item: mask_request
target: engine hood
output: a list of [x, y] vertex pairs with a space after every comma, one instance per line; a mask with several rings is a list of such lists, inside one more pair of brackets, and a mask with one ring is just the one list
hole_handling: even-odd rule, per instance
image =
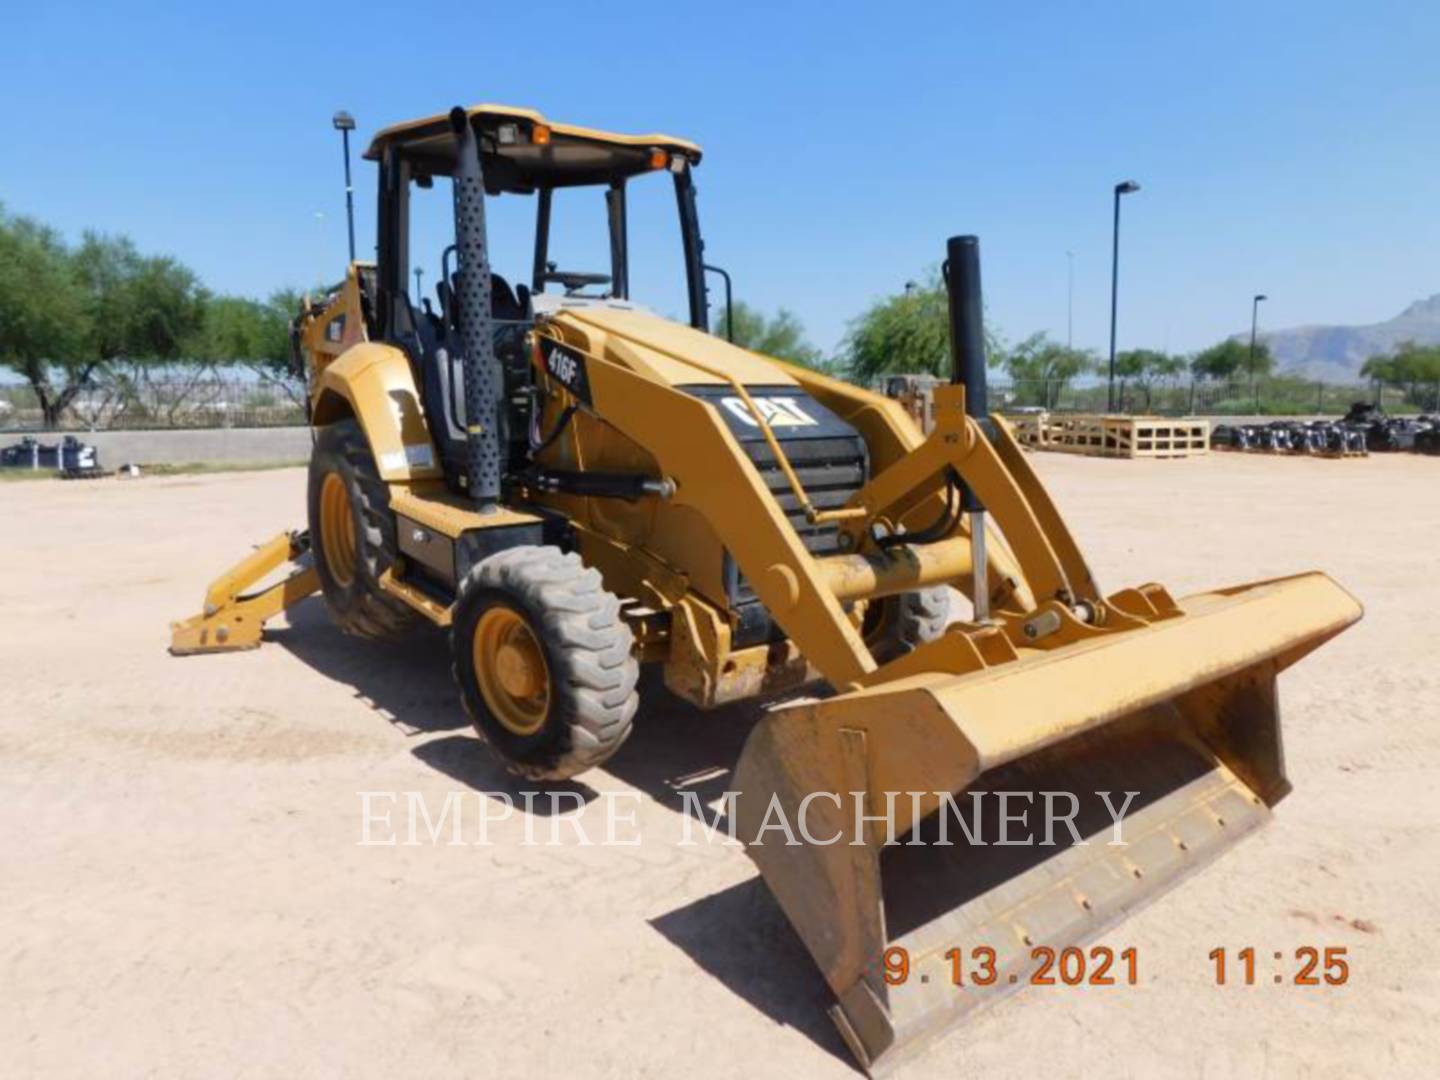
[[566, 328], [566, 339], [582, 338], [588, 352], [603, 355], [672, 386], [727, 386], [726, 379], [705, 369], [723, 372], [747, 386], [786, 387], [799, 385], [781, 364], [731, 344], [722, 339], [633, 306], [602, 303], [561, 304], [550, 316]]

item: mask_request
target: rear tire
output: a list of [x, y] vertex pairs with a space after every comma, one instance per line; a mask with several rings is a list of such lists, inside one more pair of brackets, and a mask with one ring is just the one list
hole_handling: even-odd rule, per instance
[[379, 477], [374, 458], [358, 422], [346, 418], [319, 430], [310, 460], [307, 503], [310, 537], [315, 565], [331, 617], [343, 631], [360, 637], [385, 639], [400, 636], [418, 624], [420, 618], [402, 602], [381, 591], [379, 576], [394, 564], [398, 555], [395, 518], [389, 509], [388, 485]]
[[872, 601], [866, 613], [863, 635], [876, 660], [882, 663], [910, 653], [921, 645], [940, 638], [949, 624], [951, 595], [947, 587], [937, 586]]
[[638, 705], [639, 664], [633, 653], [634, 637], [620, 615], [620, 600], [604, 588], [599, 571], [585, 567], [578, 556], [552, 546], [524, 546], [504, 550], [476, 564], [460, 583], [451, 630], [452, 669], [465, 707], [479, 735], [511, 772], [531, 780], [565, 780], [607, 760], [628, 737]]

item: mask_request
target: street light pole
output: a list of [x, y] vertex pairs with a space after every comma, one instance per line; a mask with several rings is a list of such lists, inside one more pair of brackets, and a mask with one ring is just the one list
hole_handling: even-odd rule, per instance
[[416, 282], [416, 304], [423, 304], [423, 300], [424, 296], [421, 281], [424, 271], [422, 267], [416, 266], [413, 271]]
[[1259, 403], [1258, 382], [1256, 368], [1257, 327], [1258, 323], [1258, 304], [1269, 298], [1264, 294], [1256, 294], [1252, 301], [1252, 330], [1249, 351], [1249, 366], [1252, 382], [1252, 393], [1256, 412], [1259, 412]]
[[352, 264], [355, 260], [355, 244], [353, 190], [350, 160], [349, 133], [355, 128], [355, 121], [348, 112], [341, 110], [336, 112], [332, 118], [332, 126], [342, 133], [348, 234], [349, 259]]
[[1118, 246], [1121, 196], [1140, 190], [1140, 185], [1133, 181], [1125, 181], [1114, 185], [1114, 196], [1112, 248], [1112, 295], [1110, 329], [1109, 368], [1107, 411], [1115, 412], [1115, 367], [1116, 345], [1116, 321], [1118, 302]]

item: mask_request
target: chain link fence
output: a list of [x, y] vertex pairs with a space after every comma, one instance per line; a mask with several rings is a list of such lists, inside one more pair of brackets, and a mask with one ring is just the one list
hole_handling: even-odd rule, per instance
[[[271, 427], [306, 424], [304, 383], [276, 376], [244, 378], [225, 372], [201, 372], [156, 378], [103, 380], [80, 394], [62, 416], [58, 431], [141, 430]], [[1269, 415], [1342, 415], [1356, 401], [1377, 401], [1375, 384], [1333, 384], [1288, 377], [1275, 377], [1231, 384], [1188, 380], [1147, 383], [1117, 383], [1117, 411], [1131, 414], [1240, 416]], [[1002, 409], [1041, 408], [1054, 412], [1094, 413], [1107, 411], [1107, 387], [1104, 383], [1079, 385], [1065, 380], [1035, 380], [998, 383], [991, 388], [992, 405]], [[0, 386], [0, 430], [22, 433], [44, 430], [39, 401], [27, 385]], [[1440, 411], [1440, 385], [1405, 388], [1386, 386], [1378, 397], [1385, 411], [1396, 415]]]
[[[74, 398], [55, 429], [61, 432], [265, 427], [291, 426], [306, 424], [304, 382], [273, 376], [245, 378], [230, 373], [204, 371], [143, 378], [102, 378]], [[39, 400], [28, 385], [0, 385], [0, 431], [31, 432], [45, 429]]]

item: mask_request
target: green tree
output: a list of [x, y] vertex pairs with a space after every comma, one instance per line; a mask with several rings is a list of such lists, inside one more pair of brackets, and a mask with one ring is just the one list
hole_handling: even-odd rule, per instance
[[1183, 358], [1152, 349], [1136, 349], [1116, 353], [1115, 370], [1119, 383], [1118, 397], [1121, 402], [1125, 402], [1125, 389], [1127, 382], [1140, 386], [1145, 396], [1144, 408], [1147, 412], [1151, 408], [1154, 385], [1162, 380], [1173, 377], [1184, 371], [1186, 365]]
[[208, 320], [206, 355], [221, 363], [238, 363], [250, 370], [265, 386], [282, 393], [295, 404], [303, 404], [306, 392], [306, 376], [292, 347], [291, 326], [303, 303], [302, 293], [292, 289], [281, 289], [262, 302], [246, 298], [222, 297], [212, 304], [211, 316]]
[[193, 271], [168, 256], [142, 256], [128, 238], [87, 232], [71, 257], [88, 294], [92, 315], [88, 353], [100, 364], [121, 360], [137, 363], [162, 363], [175, 360], [194, 346], [204, 323], [208, 296]]
[[1012, 381], [1015, 404], [1040, 405], [1051, 408], [1058, 399], [1061, 392], [1072, 379], [1096, 368], [1096, 360], [1092, 351], [1074, 348], [1052, 341], [1043, 331], [1032, 335], [1002, 354], [1000, 363]]
[[1274, 366], [1274, 359], [1267, 344], [1257, 341], [1254, 352], [1253, 369], [1249, 342], [1234, 338], [1229, 338], [1198, 353], [1190, 364], [1195, 376], [1232, 383], [1242, 374], [1252, 378], [1271, 373]]
[[1440, 396], [1440, 346], [1422, 346], [1410, 340], [1398, 344], [1393, 354], [1372, 356], [1365, 361], [1361, 368], [1362, 376], [1403, 389], [1408, 400], [1421, 407], [1434, 403]]
[[62, 415], [99, 375], [120, 364], [136, 366], [173, 361], [193, 344], [204, 320], [206, 294], [192, 271], [168, 257], [142, 256], [128, 239], [87, 232], [78, 248], [68, 248], [55, 232], [28, 219], [0, 215], [0, 362], [22, 374], [36, 395], [46, 429], [57, 427]]
[[200, 333], [197, 339], [197, 357], [211, 363], [256, 365], [272, 371], [287, 371], [291, 368], [290, 322], [300, 303], [296, 294], [281, 290], [265, 301], [233, 296], [217, 296], [209, 299]]
[[[882, 374], [896, 373], [948, 375], [951, 365], [947, 293], [938, 271], [931, 271], [924, 283], [877, 301], [851, 323], [842, 350], [842, 360], [850, 377], [861, 383], [869, 383]], [[996, 366], [1003, 362], [1003, 343], [987, 327], [986, 346], [989, 365]]]
[[8, 216], [0, 206], [0, 364], [26, 379], [41, 409], [46, 428], [54, 428], [59, 416], [88, 382], [98, 362], [88, 349], [94, 314], [74, 261], [56, 232], [27, 218]]
[[734, 306], [734, 326], [732, 335], [725, 313], [721, 312], [713, 331], [716, 336], [730, 339], [738, 346], [760, 354], [814, 368], [825, 366], [822, 352], [806, 340], [803, 324], [790, 310], [781, 307], [773, 318], [767, 318], [761, 312], [742, 301], [735, 301]]
[[1394, 356], [1382, 355], [1372, 356], [1365, 360], [1360, 370], [1361, 376], [1383, 383], [1398, 383], [1397, 368]]
[[1396, 356], [1400, 377], [1413, 390], [1422, 384], [1428, 384], [1440, 379], [1440, 348], [1433, 346], [1421, 346], [1412, 341], [1403, 342], [1397, 349]]
[[87, 386], [94, 386], [100, 398], [120, 397], [123, 409], [140, 404], [142, 390], [147, 390], [150, 403], [161, 409], [171, 424], [205, 382], [209, 367], [197, 354], [210, 296], [191, 270], [169, 256], [143, 256], [128, 238], [87, 232], [72, 257], [88, 294], [92, 317], [87, 353], [95, 365]]

